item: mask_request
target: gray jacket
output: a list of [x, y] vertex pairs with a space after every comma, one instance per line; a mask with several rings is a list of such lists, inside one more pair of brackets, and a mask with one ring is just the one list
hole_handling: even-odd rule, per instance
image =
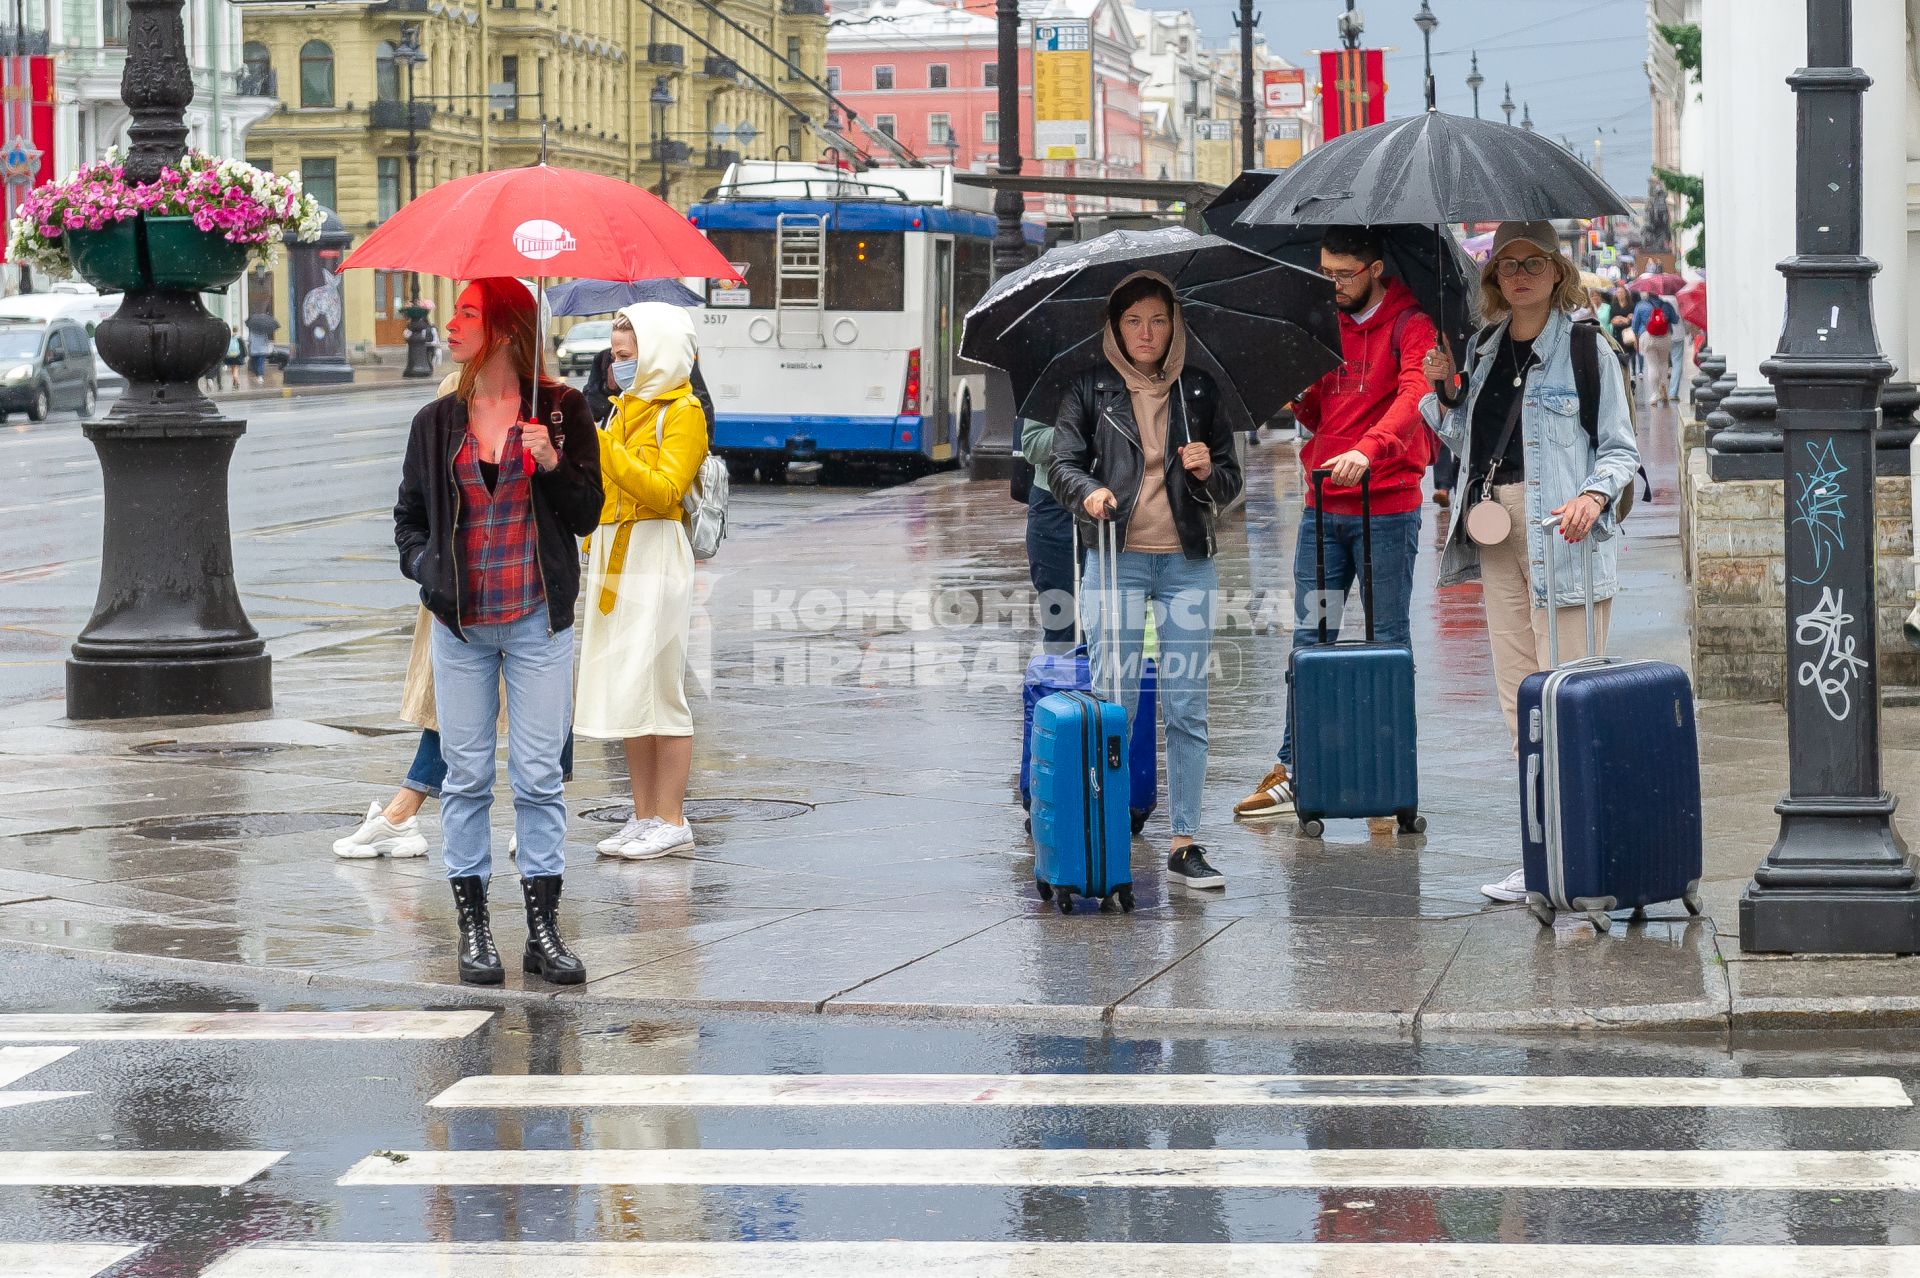
[[[1609, 506], [1594, 527], [1594, 599], [1609, 599], [1617, 592], [1618, 524], [1612, 503], [1635, 480], [1640, 461], [1625, 382], [1609, 352], [1601, 352], [1597, 450], [1581, 424], [1570, 346], [1574, 323], [1566, 313], [1556, 311], [1535, 343], [1536, 364], [1527, 376], [1520, 427], [1525, 452], [1528, 549], [1534, 606], [1545, 607], [1544, 556], [1551, 543], [1558, 606], [1581, 606], [1584, 594], [1580, 548], [1540, 529], [1539, 523], [1561, 505], [1587, 491], [1603, 497]], [[1472, 412], [1507, 326], [1505, 321], [1492, 327], [1468, 356], [1466, 395], [1457, 407], [1446, 411], [1432, 392], [1422, 400], [1422, 413], [1446, 446], [1460, 458], [1463, 479], [1473, 473], [1475, 459], [1471, 456]], [[1445, 586], [1480, 579], [1479, 547], [1465, 535], [1462, 517], [1476, 496], [1461, 489], [1453, 500], [1438, 584]]]
[[1052, 496], [1048, 473], [1052, 458], [1055, 429], [1054, 423], [1028, 418], [1021, 418], [1020, 455], [1033, 466], [1033, 485]]

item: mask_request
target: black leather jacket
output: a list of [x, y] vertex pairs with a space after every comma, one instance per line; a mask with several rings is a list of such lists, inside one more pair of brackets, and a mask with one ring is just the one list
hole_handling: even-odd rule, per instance
[[[1144, 457], [1128, 391], [1118, 371], [1101, 364], [1076, 376], [1057, 410], [1053, 455], [1047, 472], [1053, 497], [1075, 514], [1084, 544], [1092, 544], [1097, 531], [1084, 512], [1084, 499], [1102, 487], [1112, 490], [1118, 502], [1113, 518], [1120, 547], [1125, 547], [1128, 526], [1141, 485]], [[1243, 476], [1233, 448], [1233, 433], [1217, 410], [1218, 394], [1213, 377], [1202, 369], [1183, 370], [1174, 395], [1170, 396], [1165, 490], [1184, 553], [1188, 559], [1209, 559], [1215, 554], [1214, 523], [1216, 512], [1232, 502], [1242, 489]], [[1203, 483], [1180, 464], [1179, 447], [1189, 441], [1209, 444], [1213, 471]]]

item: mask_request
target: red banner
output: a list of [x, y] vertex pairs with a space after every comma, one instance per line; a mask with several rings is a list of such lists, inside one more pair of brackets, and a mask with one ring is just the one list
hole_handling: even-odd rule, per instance
[[1343, 49], [1321, 52], [1321, 80], [1323, 116], [1323, 141], [1330, 141], [1339, 135], [1385, 121], [1386, 89], [1382, 51], [1377, 49]]
[[[54, 146], [53, 62], [49, 56], [4, 56], [0, 58], [0, 152], [0, 187], [4, 187], [4, 215], [9, 222], [24, 194], [53, 178]], [[0, 233], [0, 260], [4, 260], [4, 235]]]

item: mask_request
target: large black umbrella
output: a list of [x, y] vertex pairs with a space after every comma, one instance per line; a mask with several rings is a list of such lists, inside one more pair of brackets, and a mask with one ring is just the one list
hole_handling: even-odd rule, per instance
[[[1477, 326], [1477, 268], [1445, 225], [1408, 224], [1369, 227], [1380, 238], [1389, 276], [1401, 278], [1442, 333], [1453, 339], [1455, 351], [1462, 350]], [[1251, 203], [1286, 171], [1282, 170], [1245, 170], [1204, 210], [1203, 219], [1211, 232], [1273, 258], [1318, 271], [1320, 243], [1328, 228], [1319, 224], [1276, 224], [1248, 225], [1235, 222]]]
[[1432, 111], [1354, 131], [1310, 152], [1251, 202], [1238, 219], [1243, 224], [1369, 225], [1450, 223], [1628, 215], [1628, 207], [1609, 185], [1564, 147], [1540, 134], [1498, 123]]
[[1023, 416], [1050, 421], [1071, 379], [1101, 359], [1107, 297], [1120, 282], [1137, 271], [1153, 271], [1169, 279], [1179, 297], [1188, 331], [1187, 363], [1215, 376], [1230, 423], [1252, 430], [1341, 362], [1338, 322], [1331, 281], [1217, 237], [1174, 227], [1145, 231], [1115, 231], [1091, 240], [1062, 246], [997, 281], [966, 318], [961, 350], [962, 357], [1007, 371]]

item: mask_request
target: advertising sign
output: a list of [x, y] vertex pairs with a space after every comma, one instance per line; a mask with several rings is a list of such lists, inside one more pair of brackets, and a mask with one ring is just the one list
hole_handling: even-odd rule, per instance
[[1093, 66], [1090, 22], [1080, 19], [1037, 21], [1032, 28], [1034, 143], [1036, 157], [1045, 160], [1093, 159]]
[[1272, 169], [1284, 169], [1297, 162], [1302, 155], [1304, 138], [1303, 123], [1298, 117], [1278, 117], [1265, 120], [1263, 144], [1263, 166]]
[[1344, 49], [1321, 52], [1321, 81], [1323, 128], [1323, 141], [1331, 141], [1337, 136], [1384, 121], [1387, 91], [1381, 49]]
[[[4, 188], [4, 217], [10, 222], [16, 208], [29, 191], [51, 179], [54, 144], [53, 62], [50, 57], [38, 56], [0, 56], [0, 135], [0, 187]], [[0, 255], [4, 255], [4, 239], [0, 237]]]
[[1268, 111], [1287, 111], [1303, 109], [1306, 105], [1306, 74], [1303, 69], [1290, 68], [1286, 69], [1271, 69], [1263, 71], [1264, 103]]

